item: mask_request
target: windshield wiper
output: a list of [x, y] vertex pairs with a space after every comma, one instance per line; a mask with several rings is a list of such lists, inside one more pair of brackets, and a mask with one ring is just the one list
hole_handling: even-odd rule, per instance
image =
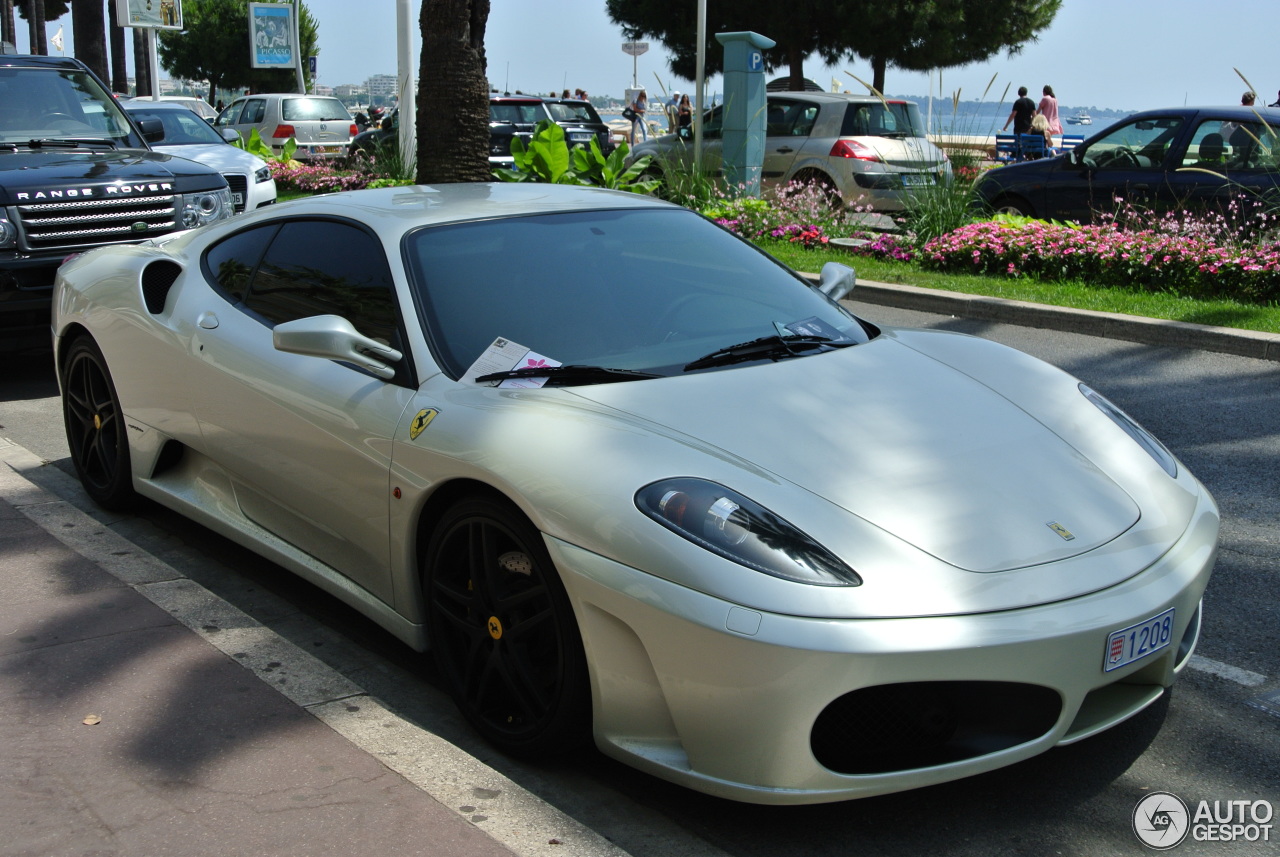
[[801, 352], [826, 346], [843, 347], [854, 343], [846, 342], [838, 342], [828, 337], [817, 335], [771, 335], [718, 350], [695, 360], [683, 366], [686, 372], [704, 368], [762, 359], [776, 360], [796, 356]]
[[547, 385], [562, 385], [578, 383], [606, 383], [664, 377], [656, 374], [624, 369], [618, 369], [586, 365], [564, 365], [552, 367], [526, 367], [483, 375], [476, 378], [476, 383], [525, 378], [548, 378]]
[[82, 146], [99, 145], [114, 149], [117, 145], [114, 141], [104, 138], [69, 138], [38, 138], [27, 141], [28, 148], [58, 147], [77, 148]]

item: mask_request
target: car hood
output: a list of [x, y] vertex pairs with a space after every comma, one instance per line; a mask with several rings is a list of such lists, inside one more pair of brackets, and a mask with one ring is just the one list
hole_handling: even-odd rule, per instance
[[156, 150], [165, 154], [198, 162], [220, 172], [240, 172], [252, 174], [267, 164], [264, 160], [235, 146], [228, 144], [211, 143], [205, 144], [175, 145], [171, 146], [161, 145], [155, 146]]
[[[864, 345], [829, 354], [716, 373], [673, 380], [677, 383], [628, 383], [574, 388], [576, 394], [706, 442], [815, 494], [946, 563], [971, 572], [1003, 572], [1084, 554], [1118, 537], [1137, 522], [1141, 512], [1133, 498], [1096, 465], [1037, 420], [984, 384], [902, 344], [883, 338]], [[672, 392], [685, 381], [685, 395]]]
[[65, 200], [68, 189], [74, 189], [78, 198], [107, 196], [108, 188], [115, 186], [143, 187], [140, 193], [160, 193], [162, 189], [150, 189], [150, 185], [171, 185], [172, 192], [189, 192], [214, 189], [225, 185], [225, 180], [210, 167], [155, 152], [136, 150], [118, 150], [94, 153], [41, 149], [0, 152], [0, 205], [52, 199]]

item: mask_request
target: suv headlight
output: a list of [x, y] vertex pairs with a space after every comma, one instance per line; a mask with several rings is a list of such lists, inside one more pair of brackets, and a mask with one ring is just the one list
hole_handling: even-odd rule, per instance
[[800, 583], [825, 586], [859, 586], [863, 581], [852, 568], [793, 525], [758, 504], [723, 486], [706, 480], [687, 477], [662, 480], [642, 488], [635, 496], [636, 506], [648, 516], [680, 536], [722, 557], [759, 572]]
[[16, 246], [17, 240], [17, 230], [6, 217], [0, 215], [0, 249], [8, 249]]
[[219, 190], [184, 194], [180, 196], [179, 226], [184, 229], [190, 229], [216, 222], [234, 215], [234, 210], [229, 189], [224, 188]]
[[1176, 478], [1178, 470], [1176, 460], [1163, 444], [1120, 409], [1104, 397], [1085, 384], [1080, 383], [1079, 388], [1084, 397], [1097, 407], [1152, 457], [1170, 477]]

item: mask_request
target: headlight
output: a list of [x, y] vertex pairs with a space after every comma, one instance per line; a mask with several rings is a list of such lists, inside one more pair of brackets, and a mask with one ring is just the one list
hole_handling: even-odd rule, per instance
[[1157, 462], [1170, 477], [1177, 478], [1177, 465], [1174, 457], [1161, 442], [1143, 428], [1135, 421], [1107, 399], [1081, 382], [1079, 389], [1086, 399], [1096, 406], [1123, 430]]
[[7, 218], [0, 216], [0, 248], [7, 249], [16, 246], [17, 234], [16, 230], [12, 224]]
[[272, 174], [270, 169], [268, 166], [264, 166], [255, 171], [255, 183], [263, 183], [272, 179]]
[[188, 229], [194, 228], [228, 218], [234, 213], [229, 189], [225, 188], [221, 190], [186, 194], [181, 196], [181, 207], [179, 215], [179, 222], [182, 228]]
[[641, 511], [680, 536], [727, 559], [762, 573], [801, 583], [826, 586], [856, 586], [862, 583], [860, 576], [837, 557], [791, 524], [758, 504], [716, 483], [694, 478], [674, 478], [651, 484], [638, 491], [634, 500]]

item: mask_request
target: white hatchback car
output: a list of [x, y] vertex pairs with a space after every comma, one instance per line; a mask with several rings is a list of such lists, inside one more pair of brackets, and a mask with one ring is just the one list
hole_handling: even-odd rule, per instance
[[277, 189], [269, 166], [263, 159], [231, 144], [203, 119], [179, 103], [145, 100], [124, 101], [121, 105], [135, 122], [154, 120], [162, 124], [164, 137], [156, 140], [148, 132], [152, 130], [150, 126], [142, 128], [153, 150], [199, 162], [220, 172], [227, 181], [236, 213], [251, 211], [276, 201]]
[[293, 138], [297, 143], [296, 159], [302, 160], [346, 158], [351, 140], [359, 131], [347, 107], [337, 98], [286, 93], [272, 94], [250, 94], [234, 100], [218, 117], [214, 127], [235, 129], [247, 141], [252, 130], [257, 129], [263, 141], [280, 154], [287, 140]]
[[[798, 92], [768, 92], [765, 117], [766, 132], [762, 179], [766, 186], [799, 182], [816, 184], [846, 205], [868, 205], [877, 210], [897, 210], [903, 208], [911, 192], [951, 180], [951, 166], [945, 154], [928, 139], [915, 102], [838, 93]], [[629, 162], [649, 154], [653, 159], [650, 171], [659, 175], [675, 164], [693, 165], [693, 141], [674, 133], [641, 143], [630, 149]], [[714, 175], [720, 175], [723, 152], [723, 105], [710, 111], [703, 126], [703, 166]]]

